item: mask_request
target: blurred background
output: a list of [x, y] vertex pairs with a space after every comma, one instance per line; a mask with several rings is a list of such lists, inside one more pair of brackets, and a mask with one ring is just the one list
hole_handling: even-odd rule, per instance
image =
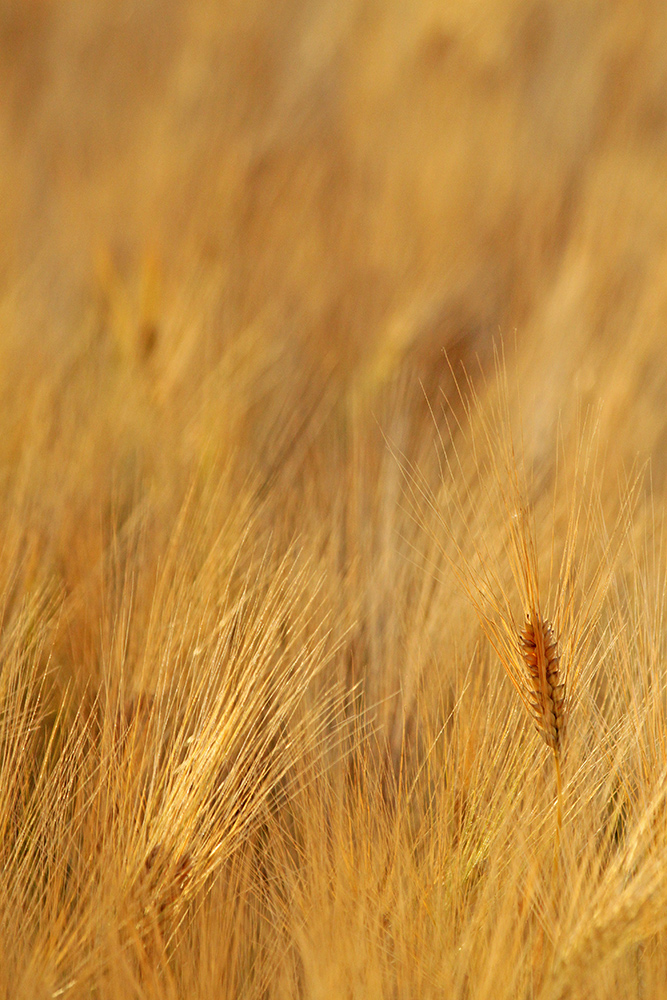
[[[194, 310], [210, 350], [232, 333], [258, 323], [345, 376], [373, 356], [381, 378], [409, 354], [412, 369], [436, 378], [444, 346], [483, 353], [490, 338], [500, 335], [565, 340], [578, 351], [590, 337], [615, 342], [639, 322], [662, 322], [664, 308], [667, 122], [667, 12], [660, 0], [362, 0], [252, 0], [220, 2], [177, 0], [2, 0], [0, 15], [0, 295], [12, 299], [13, 328], [58, 343], [118, 284], [144, 326], [130, 350], [157, 351], [176, 312]], [[597, 376], [577, 359], [584, 383]]]
[[[621, 462], [652, 455], [654, 486], [664, 481], [667, 289], [667, 8], [658, 0], [290, 0], [231, 2], [172, 0], [2, 0], [0, 10], [0, 373], [1, 460], [15, 466], [28, 425], [63, 445], [55, 477], [69, 466], [73, 492], [107, 495], [112, 478], [161, 484], [174, 474], [174, 458], [212, 468], [222, 453], [241, 452], [264, 490], [289, 465], [289, 484], [308, 462], [326, 514], [342, 479], [335, 453], [348, 466], [351, 435], [381, 444], [380, 429], [414, 458], [414, 441], [427, 438], [425, 401], [452, 387], [450, 368], [488, 369], [496, 344], [512, 347], [525, 409], [527, 447], [533, 458], [553, 453], [558, 423], [589, 402], [601, 408], [602, 435]], [[356, 465], [372, 466], [373, 455], [357, 448]]]

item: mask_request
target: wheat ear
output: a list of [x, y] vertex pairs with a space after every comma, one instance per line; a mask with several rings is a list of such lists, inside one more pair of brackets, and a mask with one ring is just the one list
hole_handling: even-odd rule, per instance
[[535, 608], [526, 615], [526, 622], [520, 634], [520, 647], [523, 660], [527, 668], [528, 678], [528, 695], [529, 703], [536, 726], [545, 743], [559, 756], [565, 729], [565, 683], [560, 681], [558, 644], [550, 624]]
[[526, 614], [526, 621], [520, 633], [519, 642], [522, 659], [527, 669], [528, 679], [528, 704], [538, 731], [547, 745], [553, 751], [556, 774], [557, 800], [556, 834], [554, 849], [554, 868], [557, 869], [562, 821], [562, 786], [560, 762], [561, 750], [565, 732], [566, 715], [565, 682], [560, 679], [558, 643], [550, 623], [534, 608]]

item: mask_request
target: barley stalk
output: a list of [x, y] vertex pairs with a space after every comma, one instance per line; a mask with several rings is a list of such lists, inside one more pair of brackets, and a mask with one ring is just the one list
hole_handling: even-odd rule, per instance
[[[451, 406], [447, 439], [441, 437], [441, 488], [437, 494], [411, 469], [408, 475], [408, 491], [421, 524], [433, 525], [432, 535], [451, 573], [473, 606], [485, 635], [497, 655], [522, 704], [554, 758], [556, 823], [554, 864], [557, 871], [563, 811], [562, 765], [566, 734], [581, 682], [588, 674], [600, 610], [611, 581], [616, 552], [636, 496], [637, 479], [630, 483], [615, 524], [596, 553], [589, 542], [604, 521], [597, 484], [597, 427], [594, 414], [584, 420], [571, 453], [574, 462], [561, 464], [557, 447], [552, 483], [536, 482], [532, 462], [526, 456], [522, 426], [516, 427], [504, 354], [496, 356], [495, 382], [485, 386], [483, 399], [465, 370], [460, 377], [451, 369], [458, 392], [458, 410]], [[549, 506], [552, 527], [549, 565], [540, 565], [538, 554], [547, 551]], [[517, 616], [517, 605], [524, 607], [524, 617]]]
[[545, 743], [553, 751], [556, 776], [556, 804], [557, 810], [554, 849], [554, 873], [558, 871], [558, 858], [562, 820], [562, 786], [560, 760], [566, 725], [566, 699], [565, 682], [560, 679], [558, 644], [551, 625], [535, 608], [526, 614], [526, 621], [520, 633], [519, 643], [522, 657], [528, 672], [528, 699], [536, 727]]

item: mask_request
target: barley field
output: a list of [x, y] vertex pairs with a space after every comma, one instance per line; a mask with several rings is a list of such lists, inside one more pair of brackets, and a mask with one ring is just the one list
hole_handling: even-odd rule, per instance
[[653, 1000], [667, 995], [667, 5], [651, 0], [0, 0], [0, 998], [166, 998], [196, 1000]]

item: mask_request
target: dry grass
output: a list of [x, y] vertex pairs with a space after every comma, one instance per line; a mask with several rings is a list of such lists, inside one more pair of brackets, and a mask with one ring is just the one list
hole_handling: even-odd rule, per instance
[[0, 871], [0, 997], [41, 997], [454, 1000], [648, 998], [667, 996], [667, 816], [666, 287], [667, 15], [659, 3], [499, 0], [278, 3], [5, 0], [0, 6]]

